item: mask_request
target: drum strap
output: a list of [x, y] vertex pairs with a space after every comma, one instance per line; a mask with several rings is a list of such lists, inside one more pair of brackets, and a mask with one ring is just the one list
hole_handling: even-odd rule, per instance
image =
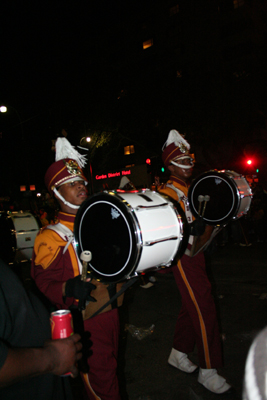
[[[187, 219], [188, 223], [192, 223], [192, 215], [189, 209], [188, 200], [186, 196], [183, 191], [175, 187], [173, 184], [167, 183], [166, 186], [170, 188], [174, 191], [175, 191], [178, 197], [177, 202], [183, 201], [185, 210], [185, 215]], [[189, 237], [188, 243], [192, 245], [193, 241], [193, 237], [191, 234]]]
[[[110, 283], [107, 288], [109, 295], [110, 299], [113, 298], [114, 295], [116, 295], [116, 283]], [[117, 302], [113, 301], [111, 304], [112, 309], [117, 308]]]
[[194, 241], [191, 250], [187, 249], [186, 248], [185, 254], [191, 257], [193, 257], [199, 253], [205, 251], [208, 247], [214, 238], [221, 230], [224, 226], [216, 227], [211, 226], [207, 225], [206, 228], [205, 232], [202, 236], [198, 236], [194, 237]]
[[166, 186], [167, 187], [171, 188], [174, 192], [175, 191], [178, 197], [177, 201], [180, 202], [183, 196], [185, 196], [183, 192], [177, 188], [172, 184], [167, 183]]
[[103, 310], [110, 304], [111, 304], [122, 294], [140, 278], [138, 277], [134, 277], [125, 282], [119, 291], [110, 298], [111, 299], [107, 302], [90, 317], [91, 318], [97, 315]]
[[[93, 314], [90, 318], [91, 318], [97, 315], [109, 305], [110, 305], [114, 304], [115, 300], [122, 294], [140, 278], [138, 277], [134, 277], [125, 282], [121, 288], [117, 293], [115, 293], [116, 287], [116, 283], [115, 285], [111, 284], [108, 287], [109, 295], [112, 296], [108, 302], [107, 302]], [[69, 245], [72, 244], [76, 254], [77, 255], [73, 242], [74, 238], [72, 231], [59, 222], [58, 224], [54, 225], [48, 225], [46, 228], [50, 229], [54, 231], [59, 234], [60, 237], [67, 242], [66, 246], [64, 247], [63, 254], [65, 253]], [[77, 258], [79, 264], [80, 272], [82, 271], [82, 265], [78, 257], [78, 255]], [[115, 290], [113, 290], [113, 285], [114, 287]]]
[[77, 258], [80, 273], [82, 273], [82, 264], [76, 252], [76, 251], [73, 241], [74, 243], [74, 235], [72, 231], [61, 223], [58, 223], [54, 225], [48, 225], [46, 228], [50, 229], [54, 231], [65, 241], [67, 241], [67, 242], [64, 248], [63, 253], [64, 255], [71, 243], [73, 247]]

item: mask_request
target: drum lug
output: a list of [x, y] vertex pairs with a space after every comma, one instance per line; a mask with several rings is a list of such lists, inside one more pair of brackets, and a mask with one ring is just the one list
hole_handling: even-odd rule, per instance
[[134, 273], [129, 276], [128, 275], [128, 279], [132, 279], [132, 278], [140, 275], [135, 271]]
[[163, 203], [158, 205], [145, 206], [139, 205], [133, 208], [133, 209], [137, 211], [140, 210], [142, 211], [143, 210], [151, 209], [161, 207], [166, 207], [170, 205], [167, 203]]
[[172, 236], [170, 237], [157, 240], [144, 242], [144, 246], [152, 246], [159, 243], [171, 240], [178, 240], [178, 237], [176, 236]]
[[173, 261], [172, 259], [172, 262], [170, 262], [164, 265], [164, 266], [168, 267], [172, 265]]

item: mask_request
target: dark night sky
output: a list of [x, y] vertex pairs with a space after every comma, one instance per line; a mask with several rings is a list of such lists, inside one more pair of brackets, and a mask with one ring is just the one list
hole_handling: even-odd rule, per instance
[[1, 92], [0, 96], [2, 100], [10, 100], [28, 114], [32, 109], [40, 111], [39, 106], [48, 107], [49, 103], [53, 102], [55, 93], [65, 98], [73, 92], [81, 90], [81, 73], [88, 69], [90, 65], [90, 52], [94, 50], [94, 38], [109, 30], [109, 38], [112, 27], [116, 26], [119, 10], [115, 2], [102, 1], [78, 2], [67, 1], [65, 2], [55, 2], [51, 8], [42, 3], [36, 2], [33, 6], [29, 7], [22, 5], [17, 6], [7, 5], [1, 10], [1, 61]]
[[[6, 190], [2, 186], [20, 176], [25, 176], [28, 167], [31, 181], [35, 181], [45, 170], [52, 160], [51, 141], [60, 132], [69, 116], [63, 115], [73, 108], [77, 108], [82, 105], [92, 88], [96, 87], [91, 62], [91, 54], [100, 50], [95, 47], [95, 38], [101, 36], [106, 37], [106, 42], [113, 40], [120, 20], [121, 11], [120, 2], [112, 1], [92, 1], [88, 2], [60, 1], [49, 4], [44, 2], [8, 2], [1, 6], [0, 28], [1, 32], [1, 64], [0, 103], [10, 106], [9, 115], [0, 113], [0, 130], [2, 137], [0, 144], [1, 166], [1, 178], [0, 195]], [[6, 165], [10, 166], [7, 171]], [[24, 139], [22, 144], [22, 135]]]
[[[1, 39], [0, 88], [0, 103], [9, 106], [9, 113], [0, 115], [0, 131], [3, 135], [0, 139], [0, 196], [6, 194], [6, 188], [13, 182], [43, 184], [43, 177], [47, 168], [54, 159], [54, 155], [51, 150], [51, 140], [60, 134], [62, 128], [67, 128], [71, 142], [73, 133], [68, 128], [72, 119], [78, 121], [80, 110], [93, 116], [96, 109], [99, 119], [108, 112], [112, 113], [111, 101], [116, 101], [115, 85], [112, 80], [116, 73], [116, 65], [106, 54], [116, 55], [117, 48], [113, 47], [114, 53], [108, 51], [115, 42], [120, 50], [128, 51], [126, 39], [118, 36], [123, 24], [131, 23], [133, 15], [138, 16], [138, 7], [152, 11], [157, 1], [145, 0], [141, 3], [118, 0], [91, 0], [86, 2], [64, 1], [50, 2], [7, 2], [1, 5], [0, 24]], [[196, 132], [194, 139], [206, 133], [211, 115], [223, 133], [227, 133], [232, 117], [238, 114], [241, 118], [233, 121], [239, 128], [242, 123], [246, 128], [246, 111], [242, 111], [242, 106], [250, 107], [261, 91], [265, 99], [264, 87], [256, 72], [243, 87], [244, 93], [240, 90], [234, 93], [231, 79], [225, 86], [224, 73], [220, 66], [213, 71], [211, 65], [207, 70], [205, 58], [206, 54], [203, 50], [203, 59], [197, 56], [189, 66], [188, 78], [186, 72], [180, 86], [156, 86], [148, 61], [145, 70], [143, 65], [137, 70], [134, 58], [127, 54], [129, 62], [126, 68], [133, 95], [133, 102], [129, 104], [130, 96], [125, 101], [130, 111], [125, 118], [135, 131], [141, 126], [146, 136], [151, 126], [147, 124], [160, 115], [164, 123], [166, 107], [175, 122], [180, 115], [179, 123], [169, 128], [184, 126], [188, 131]], [[190, 50], [195, 44], [193, 39], [185, 34], [184, 39], [191, 58], [195, 53]], [[150, 106], [154, 114], [149, 120], [148, 107], [159, 92], [157, 107]], [[143, 112], [141, 125], [136, 117], [137, 110]], [[210, 134], [213, 139], [217, 133], [211, 123]], [[176, 102], [172, 102], [170, 91], [182, 107], [176, 107]], [[246, 95], [248, 84], [252, 90], [253, 95]], [[161, 71], [164, 71], [164, 56], [161, 61]], [[221, 113], [221, 107], [226, 105], [226, 114]], [[191, 11], [188, 5], [187, 18], [191, 16]], [[158, 60], [151, 57], [153, 67]], [[262, 68], [262, 75], [265, 76], [266, 68]], [[184, 90], [183, 96], [178, 95], [180, 90]], [[138, 79], [131, 79], [135, 72]], [[253, 62], [253, 68], [261, 64]], [[101, 56], [104, 47], [105, 59]], [[71, 125], [74, 133], [77, 126]], [[213, 72], [216, 80], [211, 79]], [[152, 82], [145, 87], [144, 83]]]

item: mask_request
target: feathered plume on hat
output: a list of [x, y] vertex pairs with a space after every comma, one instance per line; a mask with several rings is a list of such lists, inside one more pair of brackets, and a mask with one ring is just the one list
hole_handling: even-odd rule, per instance
[[87, 180], [83, 173], [82, 169], [86, 164], [87, 161], [85, 156], [80, 154], [69, 142], [66, 138], [59, 137], [56, 142], [55, 147], [56, 152], [55, 159], [56, 161], [49, 167], [45, 175], [45, 183], [51, 195], [54, 189], [59, 186], [70, 181], [83, 180], [87, 183]]
[[169, 145], [173, 143], [178, 147], [180, 148], [185, 147], [188, 151], [190, 150], [190, 146], [189, 144], [179, 132], [175, 130], [171, 130], [169, 133], [167, 140], [163, 146], [162, 150]]
[[162, 148], [163, 153], [162, 154], [162, 159], [166, 167], [170, 164], [172, 160], [183, 157], [189, 155], [190, 145], [179, 132], [175, 130], [171, 130], [169, 133], [167, 140], [164, 144]]
[[70, 143], [66, 138], [60, 137], [56, 140], [55, 147], [55, 153], [56, 151], [55, 161], [58, 161], [64, 159], [71, 159], [75, 160], [78, 164], [80, 168], [84, 168], [87, 162], [86, 158], [85, 156], [80, 154]]

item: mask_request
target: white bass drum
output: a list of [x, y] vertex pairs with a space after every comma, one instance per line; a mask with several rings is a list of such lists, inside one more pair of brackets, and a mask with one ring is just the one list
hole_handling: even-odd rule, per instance
[[118, 282], [150, 269], [157, 269], [163, 266], [169, 266], [185, 250], [188, 240], [185, 218], [183, 212], [175, 207], [170, 199], [150, 190], [146, 189], [135, 192], [116, 191], [99, 193], [86, 200], [81, 206], [75, 218], [74, 233], [79, 255], [84, 251], [89, 251], [93, 254], [88, 268], [94, 277], [105, 282]]
[[36, 218], [29, 212], [24, 212], [20, 211], [16, 212], [1, 213], [0, 220], [0, 238], [1, 242], [0, 247], [1, 257], [9, 264], [22, 262], [31, 260], [35, 238], [40, 228]]
[[[224, 225], [234, 219], [238, 219], [248, 212], [250, 208], [252, 197], [252, 191], [245, 177], [233, 171], [225, 170], [219, 171], [215, 170], [213, 171], [209, 171], [198, 176], [191, 184], [188, 193], [188, 197], [189, 205], [193, 215], [196, 217], [202, 216], [207, 225]], [[208, 200], [209, 201], [205, 202], [205, 197], [207, 196]], [[200, 198], [202, 202], [201, 205]]]

